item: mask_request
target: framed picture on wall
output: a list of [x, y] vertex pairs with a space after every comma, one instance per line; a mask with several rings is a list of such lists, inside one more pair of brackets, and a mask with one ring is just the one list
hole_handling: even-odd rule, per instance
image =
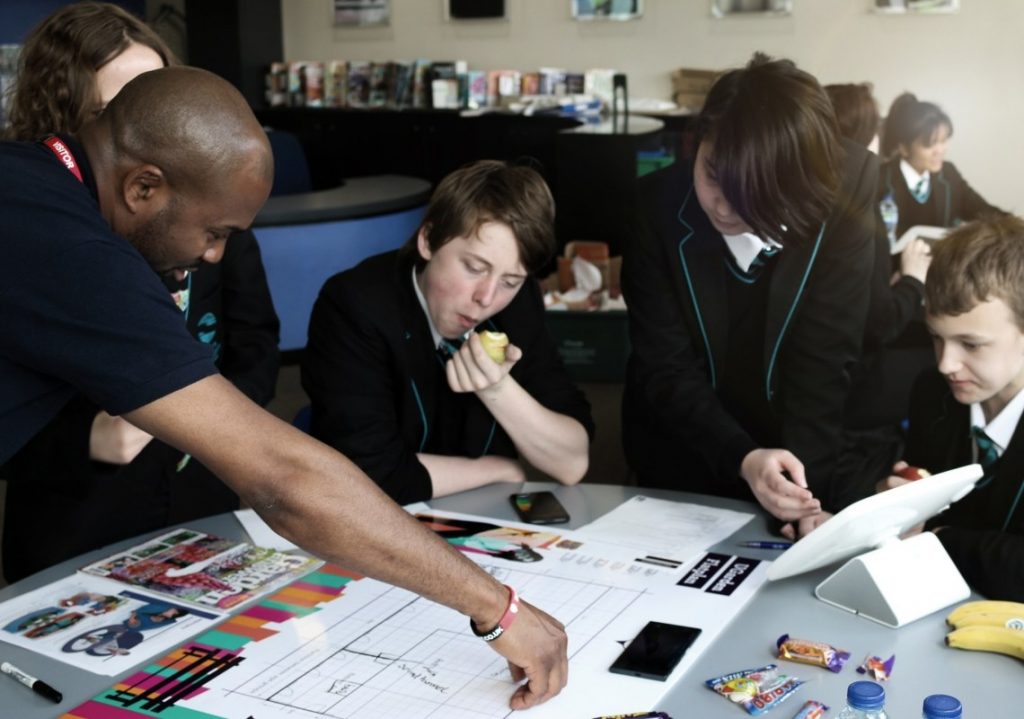
[[888, 14], [917, 13], [953, 13], [959, 11], [960, 0], [873, 0], [874, 12]]
[[446, 18], [450, 20], [474, 20], [505, 19], [505, 0], [443, 0]]
[[351, 27], [385, 25], [389, 23], [389, 0], [333, 0], [334, 26]]
[[572, 18], [579, 20], [628, 20], [638, 18], [643, 15], [643, 0], [571, 0]]
[[792, 11], [792, 0], [711, 0], [711, 12], [713, 17], [720, 18], [737, 16], [770, 15], [790, 15]]

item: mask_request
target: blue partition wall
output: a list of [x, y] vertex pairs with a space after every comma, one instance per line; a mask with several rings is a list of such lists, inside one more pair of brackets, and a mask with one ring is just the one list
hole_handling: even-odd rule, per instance
[[281, 321], [280, 350], [285, 351], [302, 349], [306, 346], [308, 323], [312, 307], [325, 281], [336, 273], [354, 266], [367, 257], [398, 248], [410, 238], [419, 226], [425, 211], [425, 205], [408, 210], [371, 217], [328, 222], [285, 226], [254, 227], [253, 231], [260, 246], [274, 304]]

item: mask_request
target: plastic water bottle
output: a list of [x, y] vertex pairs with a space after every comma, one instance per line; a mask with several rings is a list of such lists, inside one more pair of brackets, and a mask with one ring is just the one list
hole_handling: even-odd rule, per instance
[[858, 681], [850, 684], [847, 691], [847, 706], [837, 715], [836, 719], [888, 719], [884, 708], [885, 700], [885, 690], [881, 685], [870, 681]]
[[894, 200], [891, 192], [888, 192], [879, 203], [880, 212], [890, 244], [890, 249], [894, 246], [897, 240], [896, 232], [899, 216], [899, 210]]
[[962, 715], [962, 706], [960, 701], [954, 697], [947, 695], [938, 694], [929, 696], [923, 701], [923, 719], [961, 719]]

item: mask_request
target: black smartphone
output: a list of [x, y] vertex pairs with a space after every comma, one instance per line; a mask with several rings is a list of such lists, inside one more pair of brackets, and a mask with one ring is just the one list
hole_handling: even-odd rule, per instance
[[510, 500], [519, 517], [525, 522], [536, 524], [553, 524], [569, 522], [569, 515], [554, 494], [549, 491], [535, 492], [518, 493], [510, 495]]
[[612, 672], [662, 681], [666, 680], [692, 643], [701, 633], [702, 629], [651, 621], [644, 627], [609, 668]]

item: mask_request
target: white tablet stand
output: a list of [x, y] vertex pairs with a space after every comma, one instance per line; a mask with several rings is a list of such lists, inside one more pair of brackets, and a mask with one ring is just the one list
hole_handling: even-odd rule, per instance
[[768, 580], [782, 579], [845, 560], [844, 565], [816, 588], [815, 594], [825, 602], [891, 627], [901, 626], [968, 596], [969, 589], [936, 536], [930, 532], [923, 532], [901, 541], [898, 537], [968, 494], [984, 473], [979, 464], [971, 464], [918, 480], [865, 498], [847, 507], [789, 548], [768, 567]]
[[926, 531], [902, 540], [894, 538], [876, 549], [851, 559], [816, 587], [815, 594], [822, 601], [890, 627], [897, 628], [968, 597], [970, 589], [935, 534]]

